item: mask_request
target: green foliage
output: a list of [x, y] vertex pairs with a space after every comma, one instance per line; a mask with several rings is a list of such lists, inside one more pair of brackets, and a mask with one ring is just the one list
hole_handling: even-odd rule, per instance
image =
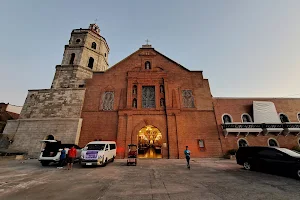
[[292, 149], [292, 150], [300, 152], [300, 147], [298, 146], [294, 146]]

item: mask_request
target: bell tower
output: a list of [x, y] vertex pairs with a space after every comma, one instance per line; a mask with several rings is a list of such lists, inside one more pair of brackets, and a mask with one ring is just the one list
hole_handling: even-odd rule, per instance
[[92, 78], [93, 72], [99, 72], [104, 71], [108, 69], [108, 60], [109, 48], [105, 38], [100, 35], [100, 30], [98, 24], [90, 24], [89, 29], [75, 29], [71, 32], [71, 36], [68, 45], [65, 45], [64, 53], [61, 65], [56, 66], [56, 71], [54, 79], [51, 88], [73, 88], [84, 87], [84, 80], [87, 79]]

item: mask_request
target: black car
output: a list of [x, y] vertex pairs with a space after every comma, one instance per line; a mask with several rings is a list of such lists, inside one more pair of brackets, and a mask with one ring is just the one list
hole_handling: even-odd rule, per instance
[[236, 153], [236, 158], [237, 164], [242, 165], [247, 170], [255, 170], [264, 171], [268, 172], [273, 173], [287, 174], [292, 175], [300, 179], [300, 154], [294, 151], [285, 148], [271, 147], [240, 147]]

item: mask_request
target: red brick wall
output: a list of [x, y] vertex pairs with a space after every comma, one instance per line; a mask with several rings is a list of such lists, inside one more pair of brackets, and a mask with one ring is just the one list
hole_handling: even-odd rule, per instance
[[269, 98], [246, 99], [242, 98], [238, 99], [230, 98], [214, 98], [214, 105], [218, 127], [218, 130], [221, 135], [222, 148], [224, 153], [231, 149], [237, 149], [238, 147], [237, 141], [240, 137], [246, 139], [251, 146], [267, 146], [268, 138], [274, 138], [279, 142], [280, 147], [284, 147], [291, 148], [298, 145], [298, 141], [299, 137], [295, 137], [294, 135], [290, 134], [287, 136], [280, 135], [276, 136], [270, 133], [266, 136], [263, 136], [261, 133], [258, 137], [253, 134], [249, 134], [246, 138], [241, 134], [238, 138], [232, 134], [229, 134], [226, 139], [223, 134], [221, 126], [222, 122], [222, 116], [225, 112], [229, 114], [233, 117], [233, 122], [242, 122], [241, 117], [242, 113], [249, 113], [253, 121], [253, 101], [269, 101], [274, 103], [276, 107], [278, 113], [285, 113], [289, 118], [291, 122], [299, 122], [297, 118], [297, 113], [300, 112], [300, 99], [287, 99], [279, 98], [281, 99]]
[[[191, 152], [191, 157], [219, 157], [222, 155], [220, 142], [218, 132], [216, 125], [214, 113], [213, 111], [204, 111], [202, 112], [183, 112], [178, 116], [179, 134], [179, 150], [180, 158], [184, 158], [184, 154], [185, 146], [188, 145]], [[200, 150], [198, 143], [198, 139], [204, 140], [205, 148]]]
[[85, 146], [88, 142], [93, 141], [96, 139], [107, 140], [111, 140], [115, 141], [117, 136], [117, 129], [118, 119], [117, 112], [83, 112], [82, 115], [83, 120], [79, 144], [81, 147]]
[[[86, 88], [86, 92], [82, 114], [83, 122], [79, 144], [82, 146], [93, 139], [113, 140], [117, 141], [119, 158], [126, 157], [127, 151], [127, 145], [131, 143], [137, 143], [137, 135], [139, 130], [147, 125], [152, 125], [156, 127], [161, 131], [164, 143], [167, 143], [167, 147], [163, 149], [163, 158], [173, 158], [184, 157], [183, 152], [186, 145], [190, 146], [193, 157], [204, 157], [221, 156], [221, 148], [213, 108], [213, 104], [209, 86], [207, 79], [203, 79], [202, 72], [198, 71], [192, 72], [188, 70], [157, 52], [152, 49], [140, 49], [103, 73], [94, 73], [93, 78], [87, 81]], [[156, 87], [156, 108], [147, 109], [143, 109], [141, 105], [142, 99], [142, 86], [151, 85]], [[103, 111], [101, 106], [102, 102], [102, 96], [105, 91], [114, 91], [114, 111]], [[195, 100], [195, 108], [183, 108], [182, 97], [181, 90], [188, 89], [192, 90]], [[198, 139], [204, 139], [206, 148], [201, 152], [198, 147]], [[152, 69], [148, 70], [144, 70], [144, 63], [150, 60]], [[160, 98], [165, 98], [166, 109], [160, 107], [159, 102]], [[138, 89], [136, 96], [132, 95], [132, 89], [133, 85], [137, 85]], [[133, 98], [137, 98], [138, 104], [137, 108], [132, 108], [132, 102]], [[164, 85], [165, 94], [161, 94], [159, 91], [159, 85]]]

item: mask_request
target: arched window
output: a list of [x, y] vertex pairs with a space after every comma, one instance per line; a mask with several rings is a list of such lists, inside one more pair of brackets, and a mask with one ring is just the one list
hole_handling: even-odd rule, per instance
[[289, 120], [287, 116], [288, 115], [286, 115], [282, 113], [280, 113], [279, 116], [282, 123], [289, 122]]
[[162, 85], [160, 85], [160, 93], [164, 93], [164, 86]]
[[243, 124], [245, 122], [252, 122], [252, 118], [251, 117], [248, 113], [244, 113], [243, 115], [242, 113], [242, 120]]
[[224, 114], [222, 118], [223, 123], [232, 123], [232, 117], [228, 114]]
[[105, 54], [105, 58], [107, 56], [106, 52]]
[[80, 39], [76, 39], [76, 43], [80, 43], [81, 40]]
[[298, 119], [299, 122], [300, 120], [300, 111], [297, 115]]
[[132, 107], [135, 108], [137, 108], [137, 101], [134, 97], [132, 104]]
[[49, 135], [44, 139], [47, 140], [54, 140], [54, 136], [53, 135]]
[[94, 59], [91, 57], [90, 56], [88, 66], [91, 70], [93, 67]]
[[238, 147], [244, 147], [248, 146], [248, 143], [245, 139], [241, 138], [238, 140]]
[[146, 61], [145, 64], [145, 69], [147, 70], [151, 69], [151, 63], [148, 61]]
[[137, 94], [137, 86], [135, 85], [134, 84], [132, 92], [133, 94]]
[[279, 146], [279, 145], [277, 141], [273, 138], [269, 138], [268, 141], [268, 146], [280, 147]]
[[165, 102], [164, 98], [161, 98], [160, 101], [160, 107], [165, 107]]
[[75, 53], [72, 53], [71, 55], [70, 64], [74, 64], [75, 57]]
[[91, 48], [96, 49], [96, 45], [97, 46], [95, 42], [93, 42]]

